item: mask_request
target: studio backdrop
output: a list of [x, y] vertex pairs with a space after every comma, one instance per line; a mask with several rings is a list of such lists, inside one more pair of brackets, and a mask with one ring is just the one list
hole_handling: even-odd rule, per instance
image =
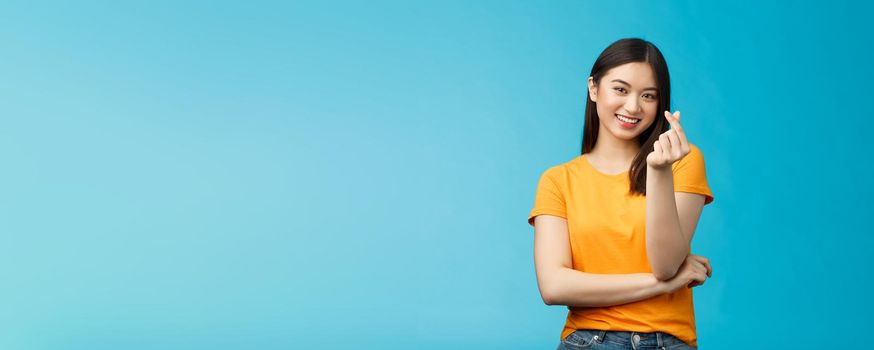
[[712, 260], [714, 275], [693, 293], [701, 349], [839, 348], [861, 344], [870, 327], [871, 197], [872, 52], [871, 6], [861, 2], [713, 2], [469, 1], [37, 2], [13, 1], [0, 4], [0, 317], [0, 349], [555, 349], [568, 307], [545, 305], [538, 290], [533, 261], [533, 229], [526, 222], [542, 171], [579, 156], [589, 70], [600, 51], [619, 38], [639, 37], [657, 44], [665, 56], [672, 74], [672, 110], [680, 110], [688, 139], [702, 151], [715, 201], [704, 209], [691, 248]]

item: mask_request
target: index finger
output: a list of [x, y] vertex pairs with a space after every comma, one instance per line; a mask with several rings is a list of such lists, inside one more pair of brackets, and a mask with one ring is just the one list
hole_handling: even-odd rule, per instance
[[688, 142], [687, 138], [679, 121], [680, 117], [680, 112], [678, 111], [671, 115], [669, 111], [665, 111], [666, 118], [670, 124], [672, 131], [673, 129], [676, 133], [680, 142], [680, 146], [684, 148], [688, 147]]

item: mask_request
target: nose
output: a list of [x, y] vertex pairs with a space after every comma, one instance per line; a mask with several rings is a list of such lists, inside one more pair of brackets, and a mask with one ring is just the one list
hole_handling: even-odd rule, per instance
[[641, 110], [641, 106], [637, 98], [632, 97], [627, 99], [624, 108], [632, 115], [638, 114]]

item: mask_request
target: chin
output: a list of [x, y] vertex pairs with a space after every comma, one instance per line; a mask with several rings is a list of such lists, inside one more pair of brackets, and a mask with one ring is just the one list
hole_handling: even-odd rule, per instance
[[608, 130], [615, 138], [626, 141], [632, 141], [637, 140], [638, 136], [642, 134], [644, 127], [639, 130], [625, 130], [617, 128], [609, 127], [608, 126]]
[[627, 141], [635, 141], [637, 140], [640, 133], [638, 133], [633, 135], [623, 134], [614, 134], [616, 137], [622, 140]]

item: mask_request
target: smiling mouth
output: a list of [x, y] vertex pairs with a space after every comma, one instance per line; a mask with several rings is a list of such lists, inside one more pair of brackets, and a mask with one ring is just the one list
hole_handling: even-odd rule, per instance
[[628, 124], [635, 124], [640, 123], [641, 119], [629, 117], [623, 115], [617, 114], [615, 114], [615, 117], [622, 122]]

